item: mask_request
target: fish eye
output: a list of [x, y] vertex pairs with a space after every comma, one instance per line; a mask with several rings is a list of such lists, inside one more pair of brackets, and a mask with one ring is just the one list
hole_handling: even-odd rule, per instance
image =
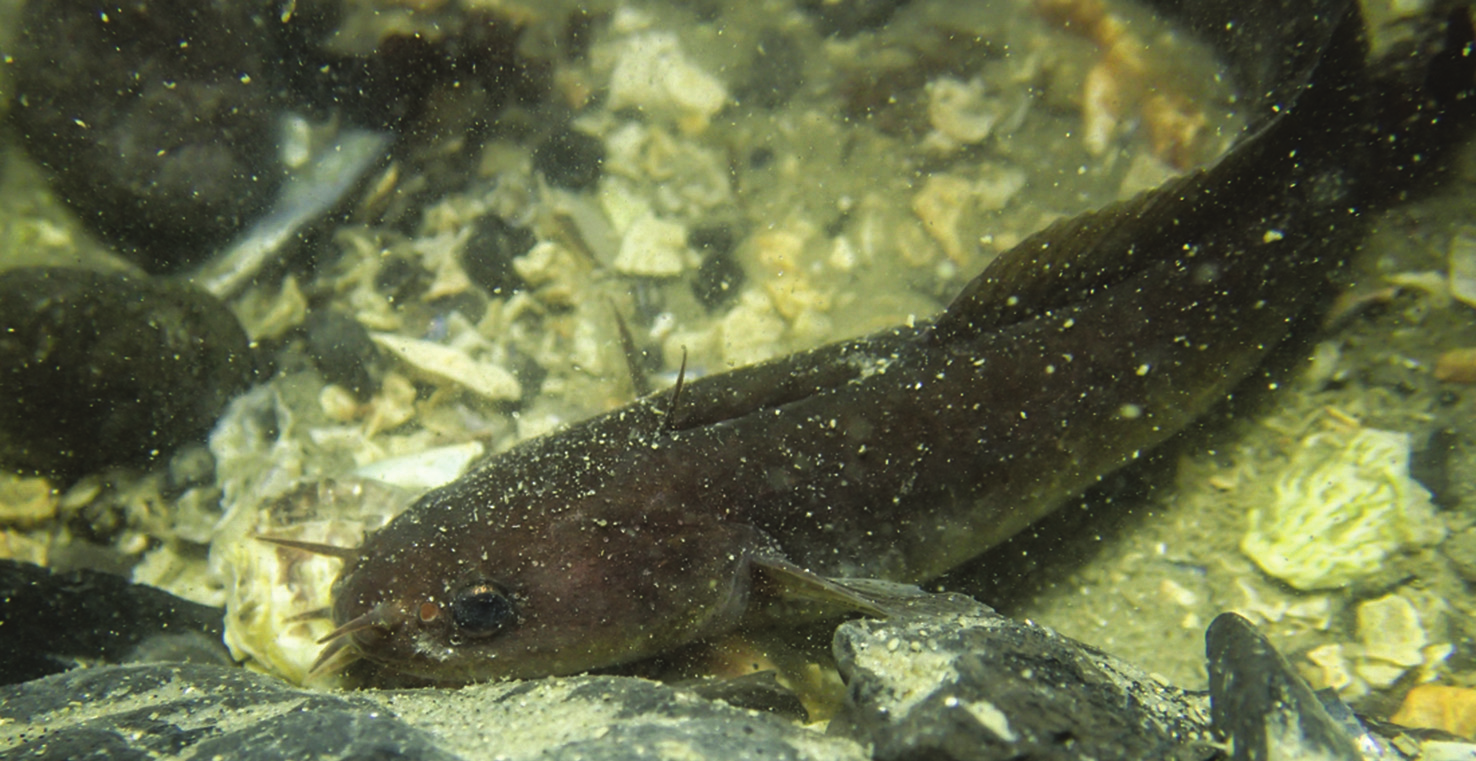
[[499, 586], [489, 583], [478, 583], [459, 593], [450, 606], [451, 617], [459, 632], [469, 637], [480, 638], [493, 636], [517, 621], [517, 615], [510, 598]]

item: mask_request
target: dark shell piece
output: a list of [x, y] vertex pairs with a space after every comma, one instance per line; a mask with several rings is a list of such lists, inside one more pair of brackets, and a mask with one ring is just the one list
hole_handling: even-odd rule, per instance
[[223, 242], [269, 203], [279, 179], [273, 168], [277, 90], [266, 64], [281, 55], [271, 35], [258, 31], [282, 26], [265, 4], [250, 2], [171, 0], [106, 6], [68, 0], [28, 3], [22, 33], [13, 52], [17, 102], [11, 113], [30, 153], [52, 173], [59, 194], [105, 237], [123, 244], [143, 267], [155, 271], [173, 270]]
[[461, 263], [468, 276], [489, 295], [501, 295], [526, 288], [526, 283], [512, 266], [512, 261], [528, 253], [536, 242], [535, 236], [527, 229], [511, 225], [500, 217], [489, 214], [478, 220], [476, 230], [461, 255]]
[[694, 294], [703, 305], [711, 310], [727, 305], [735, 299], [745, 281], [745, 274], [735, 255], [737, 236], [733, 228], [725, 224], [715, 224], [695, 228], [688, 235], [688, 245], [702, 255], [702, 263], [692, 284]]
[[747, 75], [736, 88], [735, 97], [740, 103], [758, 108], [773, 109], [783, 106], [803, 87], [806, 55], [804, 47], [793, 37], [776, 28], [764, 30], [747, 69]]
[[598, 180], [601, 174], [605, 155], [603, 142], [599, 138], [569, 129], [563, 128], [551, 135], [533, 151], [534, 168], [543, 173], [549, 182], [557, 186], [578, 190], [588, 187]]
[[848, 38], [865, 31], [874, 30], [885, 25], [900, 7], [906, 5], [909, 0], [843, 0], [839, 2], [826, 2], [822, 0], [803, 0], [799, 4], [800, 8], [810, 15], [817, 31], [822, 35]]
[[351, 316], [337, 310], [323, 309], [310, 314], [304, 327], [307, 348], [314, 364], [326, 380], [349, 389], [360, 399], [366, 401], [378, 388], [378, 378], [382, 372], [378, 349], [363, 326]]
[[70, 268], [35, 267], [0, 272], [0, 465], [69, 477], [107, 465], [143, 462], [165, 455], [179, 444], [204, 436], [231, 397], [246, 387], [254, 372], [246, 335], [232, 314], [218, 300], [183, 283]]
[[1300, 758], [1337, 759], [1360, 761], [1363, 757], [1346, 729], [1333, 719], [1313, 691], [1285, 659], [1249, 621], [1235, 613], [1223, 613], [1212, 622], [1206, 633], [1212, 719], [1217, 732], [1231, 741], [1234, 761], [1261, 761], [1265, 759]]

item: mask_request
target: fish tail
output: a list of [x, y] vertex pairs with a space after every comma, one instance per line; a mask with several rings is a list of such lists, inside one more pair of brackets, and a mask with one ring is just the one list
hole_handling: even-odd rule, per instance
[[[1416, 38], [1372, 62], [1357, 3], [1323, 1], [1317, 13], [1296, 16], [1299, 42], [1288, 46], [1293, 52], [1257, 69], [1241, 87], [1260, 87], [1244, 97], [1251, 120], [1243, 138], [1214, 164], [1171, 180], [1158, 188], [1092, 212], [1056, 222], [999, 257], [962, 291], [931, 327], [927, 338], [937, 344], [966, 341], [1083, 300], [1182, 254], [1178, 248], [1153, 244], [1165, 240], [1207, 240], [1232, 215], [1272, 243], [1292, 227], [1326, 240], [1347, 235], [1363, 212], [1403, 198], [1443, 162], [1435, 160], [1469, 130], [1475, 101], [1476, 63], [1470, 14], [1464, 6], [1425, 23]], [[1245, 40], [1256, 28], [1254, 24], [1199, 17], [1197, 26], [1231, 35], [1214, 41], [1231, 55], [1252, 47], [1257, 55], [1278, 47]], [[1318, 257], [1310, 269], [1325, 271], [1332, 266], [1326, 246], [1288, 246], [1302, 257]], [[1251, 257], [1283, 256], [1286, 251], [1257, 246]]]

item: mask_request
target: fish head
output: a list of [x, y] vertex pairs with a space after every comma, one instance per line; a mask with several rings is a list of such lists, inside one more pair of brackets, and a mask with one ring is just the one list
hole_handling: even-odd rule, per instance
[[580, 673], [638, 660], [732, 628], [747, 608], [756, 531], [746, 526], [715, 521], [672, 520], [588, 518], [589, 511], [561, 510], [555, 520], [436, 526], [422, 514], [406, 515], [370, 537], [335, 582], [332, 615], [336, 625], [320, 663], [342, 650], [398, 672], [445, 684]]

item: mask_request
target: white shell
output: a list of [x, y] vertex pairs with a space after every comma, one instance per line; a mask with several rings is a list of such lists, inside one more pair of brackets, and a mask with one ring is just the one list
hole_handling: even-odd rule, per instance
[[521, 385], [511, 373], [497, 365], [473, 359], [462, 351], [435, 343], [386, 333], [373, 333], [370, 338], [404, 362], [434, 379], [451, 382], [487, 399], [497, 401], [514, 401], [522, 396]]
[[389, 458], [370, 463], [355, 470], [354, 475], [386, 483], [409, 490], [427, 490], [447, 484], [463, 474], [469, 465], [484, 453], [485, 447], [479, 442], [474, 441], [461, 444], [439, 447], [408, 455]]

